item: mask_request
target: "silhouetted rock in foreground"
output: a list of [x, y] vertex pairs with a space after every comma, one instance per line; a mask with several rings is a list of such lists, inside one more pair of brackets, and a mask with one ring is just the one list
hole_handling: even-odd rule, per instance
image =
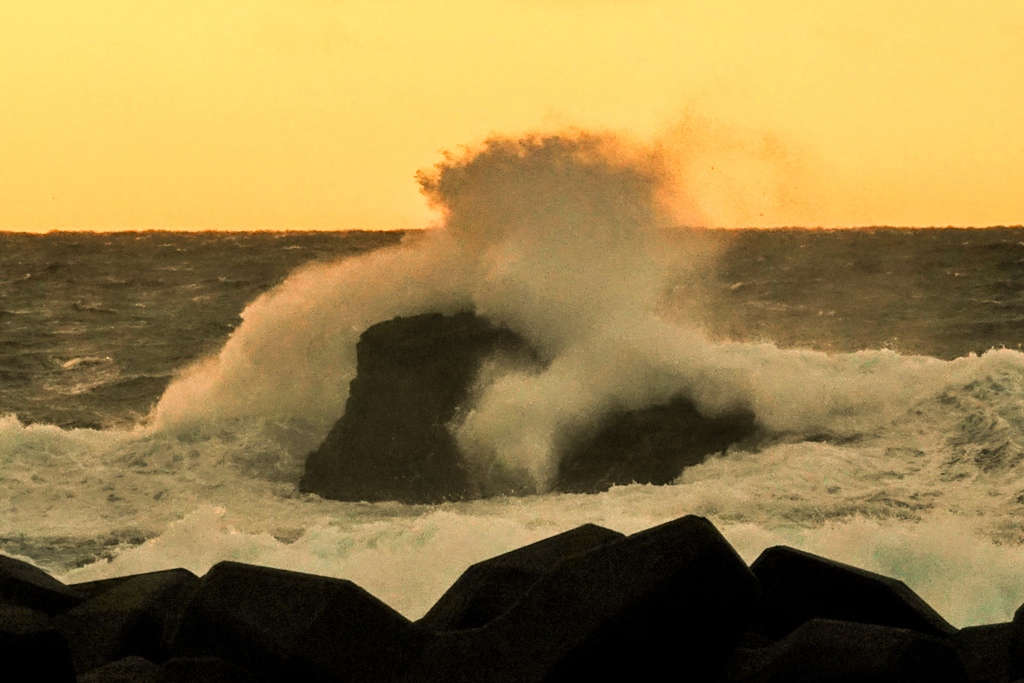
[[814, 618], [860, 622], [914, 630], [925, 634], [945, 637], [955, 634], [957, 630], [938, 614], [901, 581], [783, 546], [776, 546], [765, 550], [750, 567], [760, 581], [766, 604], [763, 629], [770, 636], [782, 636]]
[[229, 662], [213, 657], [171, 659], [160, 666], [139, 656], [129, 656], [94, 670], [78, 678], [78, 683], [256, 683], [260, 679]]
[[476, 564], [468, 568], [417, 624], [432, 631], [458, 630], [481, 627], [503, 614], [539, 580], [550, 574], [561, 561], [608, 542], [624, 538], [623, 534], [592, 524], [588, 524]]
[[851, 622], [816, 619], [807, 622], [777, 642], [763, 648], [751, 650], [737, 649], [720, 683], [819, 683], [823, 682], [892, 683], [914, 682], [945, 683], [969, 683], [955, 648], [949, 642], [911, 630]]
[[19, 680], [10, 676], [24, 677], [20, 680], [43, 681], [58, 683], [75, 682], [75, 673], [67, 641], [51, 627], [46, 613], [20, 605], [9, 603], [0, 598], [0, 661], [3, 665], [5, 680]]
[[82, 598], [38, 568], [0, 554], [0, 601], [41, 611], [51, 615], [65, 611], [82, 602]]
[[1018, 680], [1020, 676], [1010, 676], [1017, 663], [1013, 652], [1014, 642], [1014, 623], [1000, 623], [968, 627], [960, 630], [952, 639], [969, 679], [973, 683], [1007, 683]]
[[230, 562], [217, 563], [201, 580], [181, 569], [67, 587], [29, 564], [3, 556], [0, 562], [5, 577], [24, 577], [65, 598], [65, 607], [53, 614], [40, 610], [36, 591], [7, 589], [0, 597], [0, 658], [25, 680], [89, 683], [290, 683], [294, 681], [531, 683], [586, 680], [683, 680], [711, 683], [907, 683], [1012, 683], [1021, 667], [1023, 606], [1014, 622], [955, 630], [901, 582], [785, 547], [770, 548], [749, 568], [706, 518], [688, 516], [627, 536], [588, 524], [470, 567], [422, 620], [415, 624], [349, 581]]
[[115, 585], [80, 605], [54, 618], [54, 626], [69, 641], [76, 672], [87, 672], [130, 655], [139, 655], [153, 661], [163, 661], [169, 654], [171, 641], [185, 606], [198, 586], [199, 578], [184, 568], [138, 575]]
[[508, 611], [482, 628], [442, 633], [428, 646], [422, 658], [400, 680], [409, 682], [502, 681], [660, 680], [667, 670], [683, 666], [691, 680], [714, 680], [726, 664], [741, 632], [749, 625], [757, 605], [758, 591], [755, 578], [734, 550], [705, 518], [687, 516], [567, 558], [534, 584]]
[[[476, 497], [495, 488], [477, 480], [458, 449], [448, 426], [467, 399], [482, 362], [498, 353], [515, 362], [538, 365], [535, 353], [521, 337], [470, 312], [449, 316], [431, 314], [390, 320], [368, 328], [357, 344], [357, 375], [351, 385], [345, 412], [320, 447], [309, 455], [300, 489], [326, 498], [356, 501], [396, 500], [409, 503], [432, 503]], [[680, 396], [666, 405], [612, 414], [594, 434], [568, 446], [557, 475], [555, 490], [574, 492], [599, 492], [618, 484], [640, 483], [667, 484], [684, 470], [756, 431], [752, 414], [746, 413], [710, 418], [701, 415], [688, 400]]]
[[350, 581], [230, 562], [219, 562], [204, 576], [183, 617], [171, 652], [177, 657], [217, 657], [274, 680], [354, 680], [365, 681], [388, 680], [415, 655], [424, 636], [404, 617]]

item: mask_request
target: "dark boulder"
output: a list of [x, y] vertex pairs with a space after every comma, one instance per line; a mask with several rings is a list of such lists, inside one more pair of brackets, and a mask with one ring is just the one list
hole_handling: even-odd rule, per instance
[[28, 563], [0, 554], [0, 659], [8, 672], [26, 676], [26, 680], [42, 680], [58, 682], [75, 681], [75, 672], [66, 639], [51, 626], [51, 616], [65, 611], [81, 603], [82, 599], [62, 583], [42, 570]]
[[53, 625], [68, 641], [76, 671], [83, 673], [129, 656], [139, 656], [158, 663], [163, 661], [170, 655], [170, 644], [189, 601], [198, 587], [199, 578], [185, 569], [175, 569], [126, 577], [95, 597], [54, 618]]
[[763, 628], [770, 637], [782, 637], [809, 620], [817, 618], [856, 622], [916, 630], [921, 633], [946, 638], [958, 631], [901, 581], [784, 546], [776, 546], [765, 550], [750, 567], [760, 582], [765, 601]]
[[1010, 677], [1010, 671], [1013, 666], [1012, 655], [1015, 627], [1014, 623], [998, 623], [963, 628], [953, 637], [952, 641], [971, 683], [1007, 683], [1018, 680], [1020, 676]]
[[[275, 683], [282, 681], [537, 683], [585, 680], [659, 680], [673, 677], [721, 683], [1013, 683], [1019, 680], [1024, 649], [1024, 606], [1010, 623], [953, 629], [901, 582], [789, 548], [769, 548], [749, 569], [708, 520], [690, 515], [626, 537], [594, 525], [583, 526], [474, 565], [417, 625], [349, 581], [222, 561], [200, 579], [181, 569], [77, 585], [86, 601], [60, 615], [0, 599], [0, 657], [11, 671], [27, 680], [75, 682], [72, 654], [79, 665], [78, 683]], [[11, 573], [53, 590], [55, 585], [20, 564]], [[84, 672], [83, 651], [104, 664]]]
[[683, 667], [690, 680], [713, 680], [724, 667], [740, 633], [744, 631], [756, 609], [758, 594], [756, 580], [740, 557], [706, 519], [688, 516], [600, 546], [559, 563], [551, 573], [537, 581], [509, 610], [482, 628], [440, 633], [400, 681], [454, 681], [499, 682], [602, 680], [660, 680], [668, 669]]
[[819, 619], [812, 619], [773, 645], [753, 650], [737, 649], [719, 683], [913, 683], [926, 681], [930, 683], [969, 683], [957, 653], [948, 640], [925, 635], [917, 631], [869, 624]]
[[81, 597], [86, 600], [95, 598], [110, 590], [119, 586], [124, 583], [133, 579], [138, 575], [126, 575], [72, 584], [68, 584], [68, 588]]
[[700, 414], [689, 400], [678, 396], [667, 404], [613, 414], [593, 437], [570, 446], [560, 462], [556, 490], [585, 493], [608, 490], [611, 486], [634, 483], [662, 485], [670, 483], [678, 477], [684, 468], [701, 463], [710, 454], [721, 452], [730, 445], [755, 433], [756, 427], [753, 414], [735, 413], [711, 419]]
[[158, 665], [140, 656], [130, 656], [105, 665], [79, 677], [77, 683], [167, 683], [162, 668]]
[[0, 602], [0, 631], [7, 633], [27, 633], [46, 629], [50, 627], [50, 618], [45, 612], [17, 605]]
[[[321, 446], [309, 455], [299, 489], [327, 498], [356, 501], [396, 500], [408, 503], [433, 503], [477, 497], [490, 492], [515, 493], [489, 481], [479, 481], [460, 453], [449, 426], [469, 398], [482, 361], [498, 353], [517, 363], [540, 366], [535, 353], [521, 337], [470, 312], [451, 316], [432, 314], [390, 320], [368, 328], [357, 344], [357, 375], [351, 384], [346, 409]], [[554, 489], [569, 492], [599, 492], [618, 484], [640, 483], [665, 484], [677, 478], [683, 469], [755, 433], [754, 416], [743, 412], [714, 418], [703, 417], [689, 400], [680, 396], [666, 405], [613, 413], [596, 432], [566, 445]]]
[[256, 676], [270, 680], [347, 681], [390, 680], [392, 673], [415, 655], [427, 634], [414, 627], [410, 621], [350, 581], [231, 562], [220, 562], [206, 574], [181, 623], [172, 651], [176, 658], [215, 657], [227, 660]]
[[103, 666], [78, 677], [77, 683], [263, 683], [264, 679], [257, 678], [240, 668], [222, 659], [209, 657], [173, 659], [159, 665], [139, 656], [129, 656]]
[[300, 490], [333, 499], [359, 501], [396, 500], [413, 503], [433, 503], [470, 497], [471, 477], [448, 428], [459, 406], [466, 400], [481, 363], [494, 353], [529, 354], [526, 343], [513, 333], [469, 312], [450, 316], [431, 314], [395, 319], [372, 326], [362, 334], [357, 345], [357, 375], [352, 381], [345, 411], [320, 447], [308, 456]]
[[1010, 633], [1009, 654], [1008, 673], [1010, 681], [1015, 681], [1019, 679], [1024, 679], [1024, 605], [1022, 605], [1016, 610], [1012, 623], [1012, 628]]
[[258, 680], [243, 669], [225, 660], [214, 657], [189, 658], [171, 659], [163, 664], [162, 668], [166, 683], [249, 683]]
[[608, 542], [624, 538], [623, 534], [592, 524], [587, 524], [476, 564], [468, 568], [416, 625], [432, 631], [458, 630], [481, 627], [507, 611], [517, 601], [540, 579], [550, 574], [561, 561]]
[[39, 610], [0, 602], [0, 658], [7, 676], [20, 676], [24, 680], [74, 683], [75, 673], [66, 640], [57, 632], [50, 627], [48, 614]]
[[26, 562], [0, 554], [0, 602], [26, 607], [44, 612], [50, 615], [61, 613], [81, 603], [83, 598], [44, 571]]

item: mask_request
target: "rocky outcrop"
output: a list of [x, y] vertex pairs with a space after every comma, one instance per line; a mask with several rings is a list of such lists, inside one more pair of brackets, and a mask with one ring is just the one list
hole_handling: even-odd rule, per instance
[[777, 546], [765, 550], [750, 567], [762, 586], [768, 620], [761, 626], [765, 633], [775, 637], [781, 637], [813, 619], [826, 619], [868, 623], [912, 630], [928, 635], [947, 637], [955, 634], [956, 630], [901, 581], [856, 568], [784, 546]]
[[[482, 361], [498, 353], [515, 362], [539, 364], [535, 354], [521, 337], [469, 312], [450, 316], [435, 314], [395, 319], [372, 326], [361, 336], [357, 348], [357, 375], [351, 384], [346, 410], [320, 447], [309, 455], [299, 488], [326, 498], [354, 501], [395, 500], [408, 503], [431, 503], [477, 497], [494, 488], [474, 479], [474, 472], [461, 455], [448, 426], [468, 398]], [[594, 434], [566, 446], [554, 489], [569, 492], [598, 492], [620, 484], [639, 483], [666, 484], [678, 477], [682, 470], [756, 432], [753, 416], [745, 412], [711, 419], [700, 414], [686, 397], [678, 397], [666, 405], [613, 413]]]
[[757, 431], [754, 416], [749, 413], [739, 413], [713, 418], [702, 416], [690, 401], [683, 397], [677, 397], [665, 405], [615, 413], [606, 420], [604, 426], [592, 437], [570, 446], [560, 462], [556, 489], [568, 492], [587, 493], [606, 490], [612, 486], [634, 483], [663, 485], [674, 481], [685, 468], [703, 462], [708, 455], [720, 452], [736, 442], [749, 437]]
[[[51, 614], [35, 608], [37, 593], [9, 590], [0, 595], [0, 654], [11, 671], [26, 671], [25, 680], [107, 683], [115, 681], [273, 683], [296, 680], [407, 683], [461, 681], [480, 683], [597, 680], [659, 680], [668, 677], [711, 683], [744, 683], [840, 681], [974, 683], [1012, 683], [1022, 669], [1024, 642], [1019, 622], [955, 629], [900, 581], [788, 548], [769, 548], [749, 568], [707, 519], [688, 516], [627, 536], [589, 524], [470, 567], [425, 617], [415, 624], [349, 581], [231, 562], [218, 563], [200, 580], [182, 569], [69, 587], [47, 576], [46, 589], [77, 598]], [[25, 563], [4, 557], [0, 563], [0, 586], [13, 577], [46, 575]], [[110, 624], [102, 627], [102, 614], [110, 614]]]
[[43, 571], [26, 563], [18, 561], [0, 554], [0, 600], [51, 615], [65, 611], [81, 603], [83, 599], [71, 591]]
[[[187, 570], [177, 569], [134, 576], [126, 581], [108, 584], [110, 589], [95, 593], [85, 602], [55, 617], [52, 622], [55, 629], [68, 640], [75, 670], [88, 671], [130, 655], [138, 655], [153, 661], [162, 661], [168, 658], [172, 639], [182, 615], [181, 610], [198, 588], [199, 578]], [[91, 586], [81, 589], [83, 597], [97, 587]]]
[[893, 682], [965, 683], [969, 680], [953, 643], [911, 630], [853, 622], [816, 619], [807, 622], [777, 642], [758, 649], [739, 648], [733, 653], [721, 683], [815, 683], [829, 681], [884, 683]]
[[223, 561], [207, 572], [184, 613], [171, 652], [178, 657], [210, 657], [223, 659], [272, 681], [389, 681], [416, 656], [427, 634], [413, 627], [411, 622], [358, 586], [344, 580]]
[[590, 523], [544, 540], [473, 565], [468, 568], [417, 624], [433, 632], [460, 630], [484, 626], [497, 617], [503, 614], [529, 590], [540, 579], [550, 574], [561, 561], [613, 540], [624, 538], [621, 534]]
[[397, 500], [414, 503], [432, 503], [467, 498], [471, 492], [471, 477], [447, 426], [467, 397], [482, 361], [493, 353], [530, 354], [526, 343], [512, 332], [467, 312], [451, 316], [436, 314], [399, 318], [372, 326], [362, 334], [357, 345], [357, 375], [352, 382], [344, 415], [338, 420], [321, 446], [309, 455], [299, 489], [333, 499], [359, 501]]
[[752, 623], [758, 604], [756, 578], [716, 529], [704, 518], [687, 516], [567, 558], [540, 579], [509, 609], [483, 627], [439, 634], [400, 680], [409, 682], [502, 681], [659, 680], [682, 663], [691, 680], [714, 680], [723, 669], [742, 632]]

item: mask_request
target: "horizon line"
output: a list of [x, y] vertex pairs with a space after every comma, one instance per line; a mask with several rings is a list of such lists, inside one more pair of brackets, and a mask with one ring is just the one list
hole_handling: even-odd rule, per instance
[[[57, 233], [84, 234], [143, 233], [154, 232], [177, 233], [306, 233], [320, 232], [328, 233], [371, 232], [425, 232], [444, 229], [438, 225], [433, 227], [372, 229], [374, 228], [170, 228], [164, 227], [130, 228], [53, 228], [46, 230], [22, 230], [0, 229], [0, 233], [24, 235], [49, 235]], [[808, 226], [792, 225], [725, 227], [720, 226], [676, 225], [664, 229], [673, 230], [747, 231], [754, 230], [806, 230], [810, 231], [871, 230], [978, 230], [1005, 229], [1024, 229], [1024, 224], [1001, 224], [980, 226], [945, 225], [917, 226], [875, 224], [869, 225], [835, 226]]]

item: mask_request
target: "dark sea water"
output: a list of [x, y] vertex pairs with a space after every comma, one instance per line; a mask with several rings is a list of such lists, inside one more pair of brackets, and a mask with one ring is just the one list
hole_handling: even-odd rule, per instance
[[[710, 517], [748, 561], [766, 546], [785, 543], [902, 578], [956, 625], [1006, 620], [1024, 598], [1024, 285], [1024, 228], [993, 229], [700, 231], [678, 229], [659, 236], [658, 314], [645, 323], [633, 314], [632, 282], [645, 277], [625, 255], [625, 279], [615, 280], [621, 250], [602, 250], [585, 263], [573, 249], [560, 267], [586, 274], [577, 282], [542, 259], [526, 280], [509, 275], [523, 259], [503, 251], [468, 252], [431, 233], [0, 233], [0, 551], [35, 561], [69, 582], [180, 565], [201, 572], [220, 559], [236, 559], [350, 578], [413, 618], [422, 614], [468, 564], [587, 521], [630, 532], [691, 512]], [[341, 413], [353, 366], [354, 342], [366, 326], [399, 313], [475, 308], [520, 330], [559, 360], [545, 377], [504, 376], [484, 401], [459, 436], [468, 449], [521, 466], [537, 477], [537, 495], [433, 506], [332, 502], [296, 492], [304, 457]], [[687, 472], [673, 486], [625, 486], [592, 496], [545, 493], [544, 476], [553, 456], [544, 439], [565, 424], [597, 418], [611, 406], [644, 404], [676, 391], [688, 392], [708, 412], [739, 405], [751, 409], [774, 436], [750, 450], [731, 450]], [[525, 284], [568, 278], [565, 288], [535, 291]], [[595, 300], [626, 302], [579, 313]], [[508, 417], [508, 402], [523, 401], [517, 418]]]
[[65, 427], [105, 427], [134, 424], [148, 413], [177, 370], [206, 354], [215, 353], [238, 324], [244, 307], [302, 264], [335, 260], [398, 242], [402, 233], [328, 233], [308, 232], [194, 233], [152, 231], [115, 233], [0, 233], [0, 412], [17, 414], [23, 422], [40, 422]]

